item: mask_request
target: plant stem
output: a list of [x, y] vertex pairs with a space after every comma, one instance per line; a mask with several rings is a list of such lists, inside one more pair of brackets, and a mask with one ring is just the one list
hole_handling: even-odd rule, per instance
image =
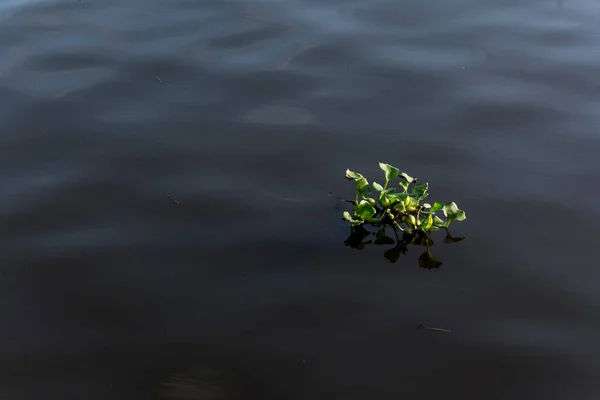
[[396, 220], [394, 220], [393, 225], [394, 223], [394, 227], [399, 227], [397, 228], [401, 230], [400, 231], [404, 232], [404, 230]]

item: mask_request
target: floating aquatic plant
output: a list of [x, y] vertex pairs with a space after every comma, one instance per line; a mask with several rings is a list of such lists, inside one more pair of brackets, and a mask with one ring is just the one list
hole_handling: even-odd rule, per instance
[[[464, 238], [451, 237], [449, 227], [452, 222], [466, 220], [466, 213], [453, 202], [443, 203], [439, 202], [427, 203], [429, 186], [427, 182], [419, 183], [417, 179], [389, 164], [378, 163], [384, 173], [385, 183], [381, 184], [376, 182], [369, 184], [368, 180], [361, 174], [350, 170], [346, 170], [346, 178], [355, 182], [355, 199], [348, 202], [353, 204], [353, 212], [345, 211], [342, 216], [352, 225], [352, 233], [345, 243], [350, 246], [361, 249], [367, 244], [373, 243], [378, 245], [395, 244], [394, 248], [389, 250], [383, 255], [394, 263], [400, 255], [406, 253], [406, 244], [420, 244], [426, 246], [427, 250], [419, 259], [419, 264], [425, 268], [438, 268], [442, 263], [434, 258], [429, 249], [433, 242], [431, 238], [431, 231], [446, 230], [446, 243], [459, 241]], [[386, 228], [391, 228], [395, 234], [396, 240], [386, 235]], [[365, 242], [364, 240], [373, 233], [376, 240]], [[365, 228], [369, 226], [375, 227], [379, 230], [374, 233]], [[398, 231], [402, 232], [402, 239], [398, 236]], [[437, 214], [443, 214], [443, 218]]]

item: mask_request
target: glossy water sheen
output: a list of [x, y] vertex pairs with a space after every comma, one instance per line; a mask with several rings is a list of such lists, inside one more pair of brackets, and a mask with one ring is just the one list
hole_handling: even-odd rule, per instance
[[[600, 5], [594, 0], [305, 1], [129, 0], [10, 0], [0, 4], [0, 397], [4, 400], [270, 399], [311, 400], [397, 399], [591, 400], [600, 398], [600, 272], [597, 251], [600, 188]], [[380, 178], [376, 161], [387, 161], [429, 181], [436, 200], [456, 200], [469, 216], [455, 231], [469, 239], [457, 245], [436, 244], [434, 254], [445, 262], [437, 272], [417, 268], [418, 248], [413, 248], [397, 265], [387, 262], [380, 247], [358, 252], [342, 245], [347, 233], [338, 196], [351, 197], [353, 187], [342, 178], [346, 167]], [[414, 328], [419, 324], [451, 329], [451, 334]]]

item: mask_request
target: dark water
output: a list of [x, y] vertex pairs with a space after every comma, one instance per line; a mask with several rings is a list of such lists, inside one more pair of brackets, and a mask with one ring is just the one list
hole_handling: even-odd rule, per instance
[[[441, 399], [597, 399], [600, 395], [600, 274], [597, 251], [600, 188], [600, 3], [590, 0], [311, 1], [123, 0], [2, 1], [0, 8], [0, 398], [4, 400], [47, 399]], [[337, 197], [352, 196], [352, 186], [342, 178], [347, 167], [378, 177], [377, 161], [387, 161], [429, 181], [434, 199], [457, 201], [469, 216], [455, 231], [469, 239], [457, 245], [435, 245], [435, 254], [445, 262], [439, 270], [429, 271], [417, 267], [418, 247], [394, 264], [387, 262], [380, 247], [358, 252], [342, 245], [348, 233]], [[415, 329], [419, 323], [450, 329], [451, 333]]]

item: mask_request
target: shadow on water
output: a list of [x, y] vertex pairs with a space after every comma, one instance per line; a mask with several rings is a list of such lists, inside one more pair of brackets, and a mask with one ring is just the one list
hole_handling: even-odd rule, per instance
[[[364, 250], [366, 246], [371, 244], [381, 246], [393, 246], [384, 252], [383, 256], [392, 263], [396, 263], [400, 258], [400, 256], [406, 254], [409, 249], [409, 245], [426, 247], [426, 251], [420, 255], [418, 262], [420, 268], [429, 269], [438, 269], [443, 263], [435, 257], [430, 249], [435, 243], [430, 235], [416, 235], [405, 233], [399, 238], [397, 231], [387, 227], [387, 230], [393, 230], [395, 238], [388, 236], [385, 227], [375, 232], [373, 232], [361, 226], [351, 227], [351, 233], [344, 242], [345, 245], [356, 250]], [[455, 243], [463, 240], [466, 238], [452, 236], [449, 231], [446, 231], [446, 236], [443, 243]], [[371, 240], [367, 240], [371, 237], [375, 238]]]

